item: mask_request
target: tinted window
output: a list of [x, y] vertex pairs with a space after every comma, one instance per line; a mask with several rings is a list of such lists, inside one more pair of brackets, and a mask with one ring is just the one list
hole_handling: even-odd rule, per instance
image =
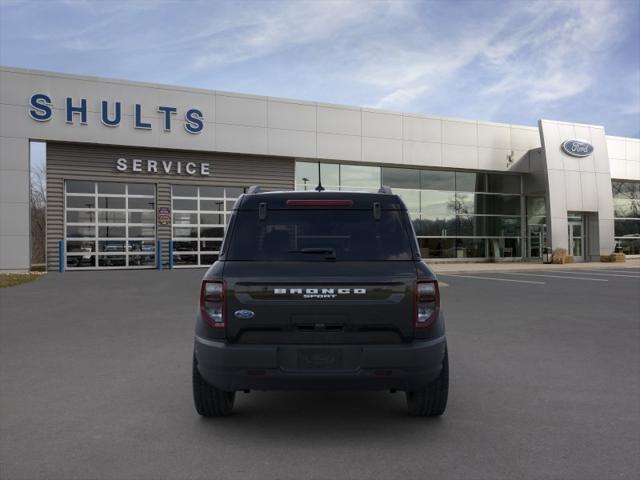
[[455, 183], [454, 172], [430, 170], [420, 170], [420, 176], [421, 188], [425, 190], [446, 190], [451, 191], [455, 190]]
[[418, 170], [404, 168], [386, 167], [382, 167], [382, 184], [391, 187], [395, 187], [407, 189], [420, 189], [420, 171]]
[[380, 220], [375, 221], [371, 210], [270, 210], [265, 221], [259, 221], [257, 211], [238, 211], [235, 226], [230, 240], [228, 260], [322, 261], [326, 261], [326, 253], [303, 253], [303, 249], [332, 249], [335, 253], [336, 261], [357, 261], [412, 260], [412, 254], [409, 235], [405, 229], [402, 217], [407, 212], [393, 211], [383, 211]]

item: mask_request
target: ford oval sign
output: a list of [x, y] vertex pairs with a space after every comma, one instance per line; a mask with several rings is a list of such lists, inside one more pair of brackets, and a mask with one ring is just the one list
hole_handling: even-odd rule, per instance
[[562, 150], [569, 155], [576, 157], [585, 157], [590, 155], [594, 151], [594, 147], [589, 143], [585, 141], [574, 139], [564, 141], [561, 145]]
[[237, 318], [244, 319], [249, 319], [253, 318], [255, 314], [253, 311], [249, 310], [238, 310], [234, 312], [234, 314]]

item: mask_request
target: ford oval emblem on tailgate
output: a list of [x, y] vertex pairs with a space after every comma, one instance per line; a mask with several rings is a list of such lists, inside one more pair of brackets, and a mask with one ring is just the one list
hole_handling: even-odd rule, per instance
[[253, 311], [249, 310], [238, 310], [234, 312], [234, 314], [237, 318], [244, 319], [248, 319], [253, 318], [255, 314]]

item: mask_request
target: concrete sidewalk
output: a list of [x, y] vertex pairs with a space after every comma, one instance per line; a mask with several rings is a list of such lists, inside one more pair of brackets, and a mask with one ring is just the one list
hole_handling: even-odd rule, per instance
[[467, 273], [480, 272], [525, 271], [549, 271], [611, 269], [615, 270], [640, 268], [640, 258], [628, 259], [624, 263], [590, 262], [563, 264], [551, 264], [516, 262], [480, 263], [433, 263], [427, 262], [435, 273]]

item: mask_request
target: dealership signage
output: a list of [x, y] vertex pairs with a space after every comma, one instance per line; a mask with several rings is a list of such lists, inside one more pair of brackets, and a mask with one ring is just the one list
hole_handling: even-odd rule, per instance
[[171, 209], [168, 207], [158, 207], [158, 224], [161, 225], [170, 225], [171, 223]]
[[[161, 128], [166, 132], [171, 132], [173, 120], [178, 116], [182, 116], [184, 123], [184, 129], [191, 134], [200, 134], [204, 128], [204, 117], [202, 111], [197, 108], [188, 108], [180, 113], [177, 108], [173, 106], [163, 105], [157, 106], [153, 112], [158, 117], [155, 122], [148, 118], [150, 111], [143, 108], [142, 104], [136, 103], [128, 106], [119, 101], [100, 100], [98, 109], [101, 123], [107, 127], [116, 128], [124, 123], [124, 108], [130, 109], [132, 116], [131, 125], [134, 129], [145, 130], [151, 130], [155, 127]], [[36, 93], [30, 96], [28, 114], [32, 119], [41, 122], [47, 122], [53, 118], [55, 107], [51, 97], [44, 93]], [[82, 125], [87, 125], [89, 109], [87, 99], [83, 98], [66, 97], [63, 106], [65, 122], [72, 125], [77, 122]]]
[[116, 172], [127, 173], [127, 172], [166, 175], [183, 175], [192, 176], [196, 175], [205, 176], [210, 176], [210, 164], [207, 162], [199, 162], [199, 163], [187, 161], [163, 160], [150, 160], [118, 158], [115, 164]]
[[594, 147], [589, 143], [585, 141], [581, 140], [573, 139], [565, 140], [561, 145], [562, 150], [569, 155], [576, 157], [585, 157], [590, 155], [594, 151]]

